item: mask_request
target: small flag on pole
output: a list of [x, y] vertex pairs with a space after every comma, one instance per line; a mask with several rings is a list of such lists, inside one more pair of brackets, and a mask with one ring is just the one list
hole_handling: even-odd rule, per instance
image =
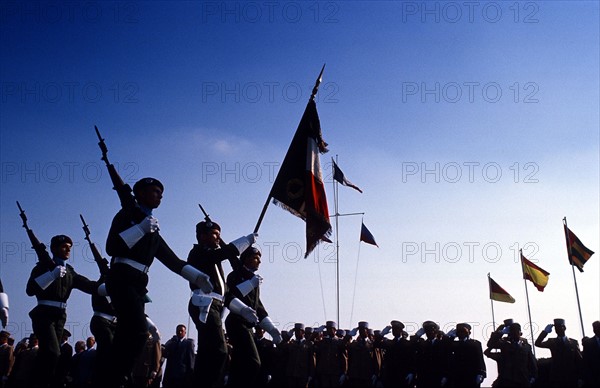
[[525, 258], [522, 254], [521, 256], [522, 268], [523, 274], [523, 278], [531, 281], [538, 290], [538, 291], [543, 292], [546, 285], [547, 285], [549, 278], [549, 273]]
[[378, 246], [372, 234], [362, 222], [361, 227], [360, 241], [373, 245]]
[[579, 271], [583, 273], [583, 267], [587, 261], [595, 253], [584, 246], [577, 236], [564, 224], [567, 247], [569, 257], [569, 261], [571, 265], [576, 266]]
[[501, 302], [511, 303], [515, 303], [515, 299], [497, 283], [491, 278], [488, 273], [489, 285], [490, 295], [490, 299]]
[[350, 187], [360, 192], [360, 193], [364, 192], [362, 190], [347, 179], [344, 174], [332, 158], [333, 167], [334, 171], [333, 177], [336, 181], [345, 186]]

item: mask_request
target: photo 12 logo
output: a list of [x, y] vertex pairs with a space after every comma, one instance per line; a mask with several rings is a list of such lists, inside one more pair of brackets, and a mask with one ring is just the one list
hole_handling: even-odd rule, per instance
[[402, 1], [401, 15], [402, 23], [434, 23], [438, 24], [443, 23], [498, 23], [502, 21], [506, 21], [512, 23], [519, 23], [532, 24], [539, 23], [538, 14], [540, 9], [538, 2], [490, 2], [468, 1], [459, 2], [422, 1], [418, 2], [408, 1]]
[[329, 24], [338, 23], [339, 12], [340, 8], [338, 2], [326, 1], [265, 1], [261, 2], [253, 1], [203, 1], [201, 10], [202, 18], [202, 23], [296, 23], [305, 22]]
[[437, 81], [433, 82], [402, 82], [402, 103], [418, 102], [423, 103], [456, 103], [467, 102], [472, 104], [477, 102], [496, 103], [503, 101], [528, 104], [535, 103], [539, 103], [537, 96], [540, 89], [539, 85], [535, 82], [513, 82], [504, 86], [497, 82], [484, 82], [474, 81], [456, 82], [452, 81], [443, 83]]
[[503, 170], [508, 170], [504, 175], [515, 183], [539, 183], [537, 176], [539, 169], [539, 165], [534, 162], [524, 162], [526, 163], [515, 162], [503, 168], [501, 164], [493, 161], [483, 163], [471, 161], [467, 162], [448, 162], [444, 163], [436, 162], [402, 162], [402, 183], [408, 183], [410, 180], [422, 183], [438, 183], [442, 182], [449, 183], [475, 183], [479, 182], [496, 183], [502, 179], [503, 175]]

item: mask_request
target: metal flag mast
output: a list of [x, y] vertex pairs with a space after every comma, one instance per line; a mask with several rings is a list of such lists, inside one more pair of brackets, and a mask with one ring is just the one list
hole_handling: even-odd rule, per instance
[[491, 297], [491, 280], [490, 273], [487, 274], [488, 278], [488, 286], [490, 290], [490, 296], [491, 308], [492, 314], [493, 328], [494, 332], [496, 330], [495, 321], [494, 309], [493, 304], [493, 300]]
[[566, 217], [564, 217], [563, 222], [565, 231], [565, 235], [567, 242], [568, 257], [568, 261], [571, 265], [576, 294], [577, 303], [580, 321], [582, 333], [583, 337], [585, 337], [584, 325], [582, 315], [578, 290], [575, 273], [574, 268], [572, 261], [572, 253], [571, 242], [568, 234], [568, 230]]
[[[343, 216], [364, 215], [364, 212], [352, 213], [340, 214], [338, 204], [338, 192], [339, 188], [338, 183], [336, 179], [332, 179], [333, 183], [334, 201], [334, 214], [329, 217], [335, 217], [335, 235], [336, 269], [336, 298], [337, 324], [340, 325], [340, 293], [339, 270], [339, 234], [338, 230], [339, 226], [338, 218]], [[338, 155], [337, 154], [335, 162], [337, 165], [338, 159]], [[333, 174], [335, 174], [333, 163], [332, 168]]]
[[535, 350], [534, 341], [535, 341], [533, 333], [532, 321], [531, 316], [529, 299], [527, 285], [527, 280], [524, 273], [523, 266], [523, 258], [522, 249], [519, 250], [520, 255], [520, 259], [522, 270], [525, 288], [526, 294], [528, 313], [530, 329], [532, 342], [532, 348], [534, 357], [536, 356], [535, 354]]

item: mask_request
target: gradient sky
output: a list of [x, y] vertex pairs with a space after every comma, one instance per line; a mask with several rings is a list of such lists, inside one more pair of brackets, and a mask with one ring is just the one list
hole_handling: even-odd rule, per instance
[[[599, 89], [599, 3], [595, 1], [473, 2], [327, 1], [277, 2], [5, 2], [0, 4], [0, 63], [1, 253], [0, 274], [11, 301], [9, 329], [18, 340], [32, 332], [28, 313], [36, 302], [25, 294], [25, 284], [36, 259], [21, 225], [15, 201], [20, 200], [38, 237], [47, 243], [54, 234], [69, 234], [76, 243], [71, 261], [77, 272], [94, 279], [98, 275], [77, 216], [83, 214], [92, 229], [92, 238], [103, 251], [108, 228], [120, 205], [100, 156], [93, 127], [97, 124], [109, 148], [109, 157], [129, 184], [147, 175], [165, 183], [164, 203], [155, 212], [165, 239], [183, 260], [195, 241], [194, 226], [201, 218], [199, 202], [223, 228], [222, 236], [227, 241], [252, 232], [322, 65], [327, 64], [316, 102], [329, 152], [321, 157], [330, 211], [334, 212], [331, 158], [335, 156], [347, 177], [365, 192], [339, 187], [339, 213], [360, 213], [381, 248], [359, 243], [361, 215], [339, 218], [340, 294], [340, 328], [352, 328], [362, 319], [381, 329], [393, 319], [404, 321], [412, 334], [424, 320], [436, 320], [446, 331], [457, 322], [471, 322], [474, 338], [487, 342], [492, 324], [487, 273], [518, 300], [515, 304], [494, 303], [497, 322], [510, 317], [524, 324], [528, 321], [525, 289], [518, 260], [518, 249], [552, 275], [543, 294], [528, 284], [535, 335], [556, 316], [567, 320], [567, 335], [582, 339], [571, 269], [567, 263], [562, 217], [589, 249], [599, 252]], [[262, 300], [275, 323], [288, 330], [295, 321], [317, 326], [336, 317], [335, 246], [323, 245], [304, 260], [304, 223], [271, 204], [260, 229]], [[151, 269], [147, 311], [167, 339], [179, 323], [187, 323], [188, 285], [156, 260]], [[577, 277], [586, 334], [591, 334], [591, 322], [600, 318], [600, 266], [597, 252]], [[69, 302], [67, 324], [77, 340], [89, 335], [90, 298], [74, 290]], [[488, 362], [489, 376], [495, 376], [497, 366]], [[549, 352], [537, 350], [538, 357], [549, 357]]]

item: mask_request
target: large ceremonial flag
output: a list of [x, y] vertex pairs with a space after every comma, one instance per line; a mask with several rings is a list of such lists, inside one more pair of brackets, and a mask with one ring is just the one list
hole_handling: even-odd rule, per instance
[[333, 167], [334, 173], [333, 172], [333, 177], [336, 181], [345, 186], [350, 187], [362, 193], [362, 190], [347, 179], [344, 174], [332, 158]]
[[515, 303], [515, 299], [488, 275], [489, 285], [490, 299], [501, 302], [511, 303]]
[[580, 272], [583, 272], [583, 267], [587, 261], [594, 253], [594, 252], [584, 246], [577, 236], [565, 225], [564, 226], [565, 234], [567, 246], [567, 251], [569, 256], [569, 260], [570, 264], [577, 267]]
[[543, 292], [546, 285], [547, 285], [549, 278], [549, 273], [533, 263], [521, 255], [521, 259], [523, 275], [523, 278], [532, 282], [538, 290], [538, 291]]
[[319, 154], [327, 152], [326, 144], [322, 138], [320, 124], [315, 101], [311, 98], [308, 103], [304, 113], [274, 183], [270, 193], [274, 203], [306, 221], [306, 258], [320, 241], [325, 240], [330, 236], [332, 230], [329, 220], [329, 215], [319, 158]]
[[374, 245], [378, 247], [378, 245], [375, 240], [373, 235], [372, 234], [362, 222], [361, 227], [360, 241], [362, 241], [369, 244]]

